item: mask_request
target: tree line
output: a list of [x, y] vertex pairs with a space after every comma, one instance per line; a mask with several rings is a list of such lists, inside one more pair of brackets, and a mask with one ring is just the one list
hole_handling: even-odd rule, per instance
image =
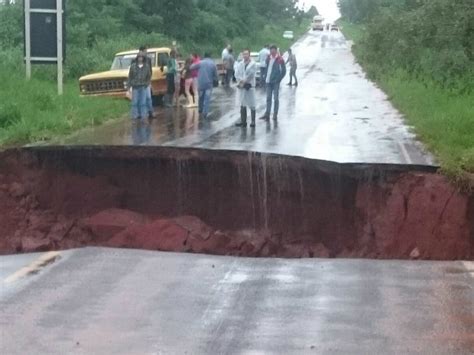
[[[111, 56], [118, 50], [134, 48], [141, 44], [156, 45], [169, 45], [174, 39], [185, 49], [189, 51], [213, 50], [216, 54], [229, 41], [235, 41], [242, 45], [254, 45], [271, 37], [275, 31], [287, 27], [297, 26], [308, 19], [311, 14], [305, 13], [297, 7], [297, 0], [113, 0], [66, 0], [67, 32], [67, 74], [73, 78], [92, 70], [103, 69], [110, 64]], [[8, 61], [17, 55], [23, 43], [23, 5], [21, 0], [14, 4], [0, 6], [0, 56]], [[13, 50], [14, 54], [6, 52]]]
[[365, 29], [363, 38], [355, 49], [359, 59], [365, 63], [369, 75], [374, 76], [400, 69], [421, 80], [433, 81], [439, 85], [460, 92], [472, 92], [474, 88], [474, 2], [470, 0], [339, 0], [340, 11], [346, 20], [363, 25]]

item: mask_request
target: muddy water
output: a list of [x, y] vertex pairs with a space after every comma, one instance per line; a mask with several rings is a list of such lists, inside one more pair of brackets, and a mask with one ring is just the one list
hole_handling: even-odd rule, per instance
[[64, 148], [49, 147], [2, 152], [0, 167], [0, 248], [3, 253], [35, 251], [96, 245], [231, 255], [297, 257], [341, 257], [451, 259], [472, 259], [474, 255], [474, 196], [460, 192], [432, 168], [423, 166], [344, 164], [278, 155], [230, 151], [215, 151], [181, 148], [144, 147]]

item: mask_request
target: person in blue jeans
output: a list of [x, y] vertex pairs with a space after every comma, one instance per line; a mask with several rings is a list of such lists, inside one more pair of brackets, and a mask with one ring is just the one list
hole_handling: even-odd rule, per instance
[[270, 54], [266, 61], [266, 67], [267, 69], [265, 81], [266, 85], [266, 110], [264, 115], [259, 118], [268, 121], [270, 118], [272, 104], [272, 100], [274, 102], [273, 119], [276, 121], [278, 117], [279, 105], [279, 94], [280, 84], [286, 74], [286, 65], [284, 60], [280, 54], [278, 53], [278, 49], [276, 45], [272, 45], [270, 48]]
[[212, 92], [213, 91], [214, 83], [218, 81], [218, 77], [217, 68], [215, 62], [211, 58], [211, 53], [205, 53], [203, 59], [198, 63], [191, 65], [190, 70], [198, 70], [198, 81], [199, 103], [199, 112], [201, 117], [205, 118], [208, 116]]
[[132, 92], [131, 119], [136, 120], [142, 119], [145, 123], [148, 116], [147, 97], [147, 92], [151, 79], [151, 72], [146, 61], [146, 57], [143, 53], [139, 53], [135, 61], [130, 65], [128, 80], [128, 86]]
[[[151, 81], [150, 84], [147, 89], [147, 97], [146, 99], [147, 103], [147, 107], [149, 114], [149, 118], [151, 119], [156, 117], [154, 113], [154, 109], [152, 100], [152, 96]], [[147, 54], [147, 46], [141, 46], [139, 49], [139, 53], [143, 54], [145, 57], [145, 61], [148, 66], [150, 71], [150, 75], [152, 76], [152, 72], [153, 64], [151, 59]], [[132, 65], [136, 60], [135, 58], [132, 62]]]
[[176, 61], [177, 52], [173, 49], [170, 53], [170, 57], [167, 64], [167, 70], [166, 79], [167, 85], [166, 106], [169, 107], [177, 106], [177, 100], [175, 100], [176, 94], [176, 77], [178, 69], [177, 59]]

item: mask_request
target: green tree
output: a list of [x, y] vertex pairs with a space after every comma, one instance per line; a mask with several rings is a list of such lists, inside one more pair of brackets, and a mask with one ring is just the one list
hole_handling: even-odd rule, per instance
[[15, 47], [21, 44], [23, 39], [22, 7], [18, 4], [7, 4], [1, 5], [0, 18], [0, 48], [10, 48]]
[[380, 75], [400, 68], [421, 80], [433, 80], [443, 86], [462, 91], [474, 91], [474, 7], [471, 0], [340, 0], [339, 4], [344, 17], [353, 22], [361, 22], [366, 24], [365, 39], [360, 43], [358, 49], [360, 56], [368, 65], [369, 74]]

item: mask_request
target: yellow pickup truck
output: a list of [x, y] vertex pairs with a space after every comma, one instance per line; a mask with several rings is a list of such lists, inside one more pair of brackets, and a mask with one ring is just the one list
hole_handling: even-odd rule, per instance
[[[79, 80], [80, 93], [84, 96], [103, 96], [126, 97], [129, 68], [132, 62], [136, 57], [138, 50], [121, 52], [116, 54], [110, 70], [108, 71], [82, 76]], [[153, 66], [152, 71], [152, 96], [163, 96], [166, 92], [166, 73], [167, 69], [166, 65], [169, 59], [171, 48], [151, 48], [147, 50], [147, 54], [151, 61]]]
[[[139, 50], [131, 50], [117, 53], [109, 71], [86, 75], [79, 78], [80, 96], [109, 96], [126, 98], [129, 68], [133, 59], [135, 59]], [[146, 53], [151, 60], [153, 66], [152, 71], [152, 96], [159, 98], [166, 94], [166, 82], [167, 64], [170, 56], [171, 48], [162, 47], [164, 48], [149, 48]], [[222, 77], [223, 73], [223, 68], [222, 63], [217, 63], [218, 72]], [[184, 65], [183, 61], [178, 61], [180, 68]]]

